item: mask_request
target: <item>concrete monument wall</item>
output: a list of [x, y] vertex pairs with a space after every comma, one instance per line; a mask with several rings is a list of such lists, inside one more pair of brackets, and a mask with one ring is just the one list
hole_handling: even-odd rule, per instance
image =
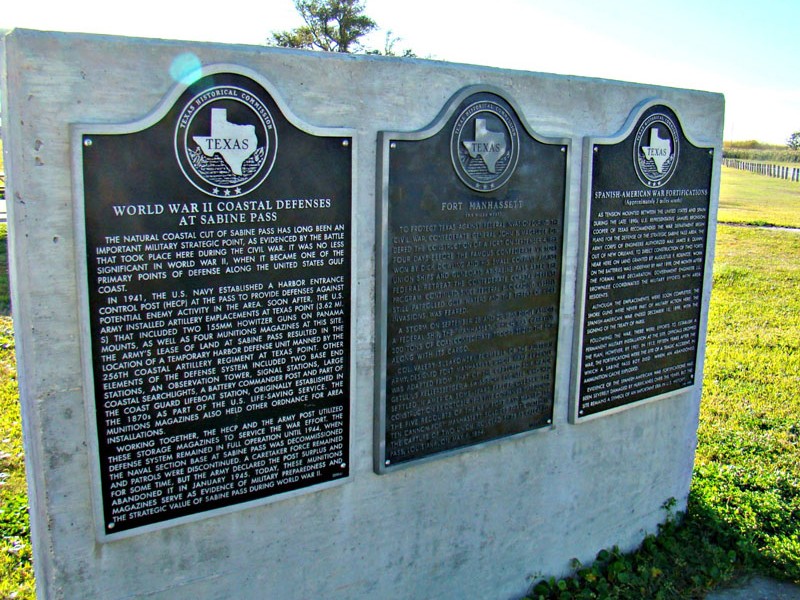
[[[719, 181], [724, 101], [720, 94], [420, 60], [326, 54], [270, 48], [52, 33], [18, 30], [4, 37], [2, 114], [7, 188], [13, 302], [37, 582], [40, 598], [250, 598], [518, 598], [540, 576], [567, 572], [573, 556], [588, 563], [600, 549], [615, 544], [631, 550], [665, 518], [663, 503], [672, 497], [685, 507], [694, 459]], [[352, 213], [348, 215], [351, 264], [349, 302], [346, 476], [240, 505], [235, 503], [115, 534], [103, 520], [97, 425], [90, 380], [91, 362], [85, 260], [87, 243], [81, 194], [103, 162], [88, 163], [87, 135], [123, 124], [161, 118], [187, 86], [175, 80], [176, 59], [191, 56], [210, 73], [223, 64], [265, 86], [289, 121], [320, 139], [339, 134], [352, 153]], [[374, 460], [385, 448], [380, 413], [384, 408], [381, 347], [387, 340], [382, 306], [381, 250], [387, 243], [381, 222], [383, 164], [379, 132], [415, 132], [458, 116], [458, 107], [439, 115], [465, 87], [503, 98], [532, 140], [556, 144], [553, 162], [563, 147], [561, 249], [554, 327], [551, 407], [533, 429], [444, 452], [393, 470]], [[599, 342], [583, 329], [604, 318], [584, 301], [593, 271], [588, 258], [589, 236], [601, 216], [590, 210], [589, 190], [606, 193], [587, 178], [608, 172], [600, 161], [589, 169], [594, 144], [602, 151], [636, 134], [635, 127], [654, 105], [678, 119], [686, 139], [710, 150], [704, 255], [695, 295], [694, 333], [686, 334], [697, 350], [687, 380], [664, 387], [654, 400], [641, 393], [623, 411], [612, 397], [603, 398], [614, 410], [584, 419], [579, 411], [588, 408], [590, 379], [583, 347]], [[652, 186], [659, 187], [668, 167], [660, 164]]]

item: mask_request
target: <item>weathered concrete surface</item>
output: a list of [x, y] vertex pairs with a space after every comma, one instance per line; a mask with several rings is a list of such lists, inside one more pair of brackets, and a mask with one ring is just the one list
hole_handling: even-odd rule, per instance
[[745, 582], [740, 582], [732, 587], [716, 590], [706, 596], [707, 600], [795, 600], [800, 599], [800, 586], [788, 582], [784, 582], [765, 577], [757, 576]]
[[[5, 38], [3, 130], [8, 178], [11, 269], [37, 580], [41, 598], [287, 599], [298, 598], [518, 598], [539, 575], [566, 572], [571, 558], [590, 561], [599, 549], [615, 544], [631, 549], [664, 518], [662, 504], [673, 496], [684, 506], [691, 478], [700, 388], [576, 426], [567, 423], [572, 362], [582, 137], [616, 134], [638, 103], [660, 97], [676, 109], [689, 136], [721, 148], [723, 98], [717, 94], [425, 61], [313, 53], [266, 48], [17, 31]], [[357, 129], [354, 228], [356, 295], [353, 303], [355, 371], [352, 394], [353, 440], [350, 482], [339, 487], [109, 543], [96, 542], [87, 439], [87, 416], [79, 349], [81, 315], [78, 305], [69, 123], [136, 121], [158, 104], [174, 84], [169, 73], [174, 57], [192, 51], [203, 64], [231, 63], [254, 70], [271, 82], [299, 118], [318, 126], [345, 126]], [[539, 135], [571, 137], [572, 145], [554, 424], [550, 429], [382, 476], [372, 472], [373, 431], [375, 172], [377, 131], [415, 130], [429, 124], [455, 91], [472, 84], [489, 84], [507, 91]], [[717, 196], [719, 164], [717, 160], [711, 198]], [[706, 303], [711, 279], [707, 268]]]

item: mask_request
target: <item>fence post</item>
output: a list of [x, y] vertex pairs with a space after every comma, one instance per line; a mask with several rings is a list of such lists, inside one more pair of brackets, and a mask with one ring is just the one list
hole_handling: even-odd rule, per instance
[[800, 167], [793, 167], [766, 163], [754, 162], [730, 158], [723, 158], [722, 164], [727, 167], [775, 178], [788, 180], [794, 182], [800, 182]]

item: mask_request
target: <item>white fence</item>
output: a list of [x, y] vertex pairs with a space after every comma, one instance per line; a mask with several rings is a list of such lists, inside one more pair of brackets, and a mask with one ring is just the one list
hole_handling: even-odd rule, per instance
[[790, 167], [771, 164], [754, 162], [728, 158], [723, 158], [723, 165], [729, 167], [741, 170], [746, 170], [754, 173], [796, 182], [800, 182], [800, 166], [796, 167]]

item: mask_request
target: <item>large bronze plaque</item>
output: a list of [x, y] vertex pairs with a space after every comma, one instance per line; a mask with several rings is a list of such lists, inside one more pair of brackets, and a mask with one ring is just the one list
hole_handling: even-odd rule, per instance
[[693, 385], [695, 377], [707, 239], [713, 151], [694, 145], [686, 137], [676, 113], [666, 105], [656, 104], [645, 108], [625, 138], [611, 142], [600, 140], [590, 145], [591, 159], [582, 328], [576, 419], [588, 417]]
[[467, 89], [457, 95], [434, 123], [422, 132], [381, 134], [379, 142], [381, 193], [378, 294], [378, 337], [376, 449], [376, 471], [381, 472], [420, 459], [545, 426], [552, 422], [559, 311], [568, 144], [563, 140], [544, 140], [533, 135], [512, 103], [497, 90]]
[[109, 535], [343, 479], [348, 475], [352, 136], [347, 130], [319, 130], [289, 119], [270, 92], [250, 75], [234, 72], [208, 72], [188, 88], [177, 90], [148, 121], [127, 126], [77, 126], [75, 139], [84, 203], [78, 235], [85, 236], [86, 308], [88, 314], [87, 365], [95, 403], [98, 464], [104, 534]]

